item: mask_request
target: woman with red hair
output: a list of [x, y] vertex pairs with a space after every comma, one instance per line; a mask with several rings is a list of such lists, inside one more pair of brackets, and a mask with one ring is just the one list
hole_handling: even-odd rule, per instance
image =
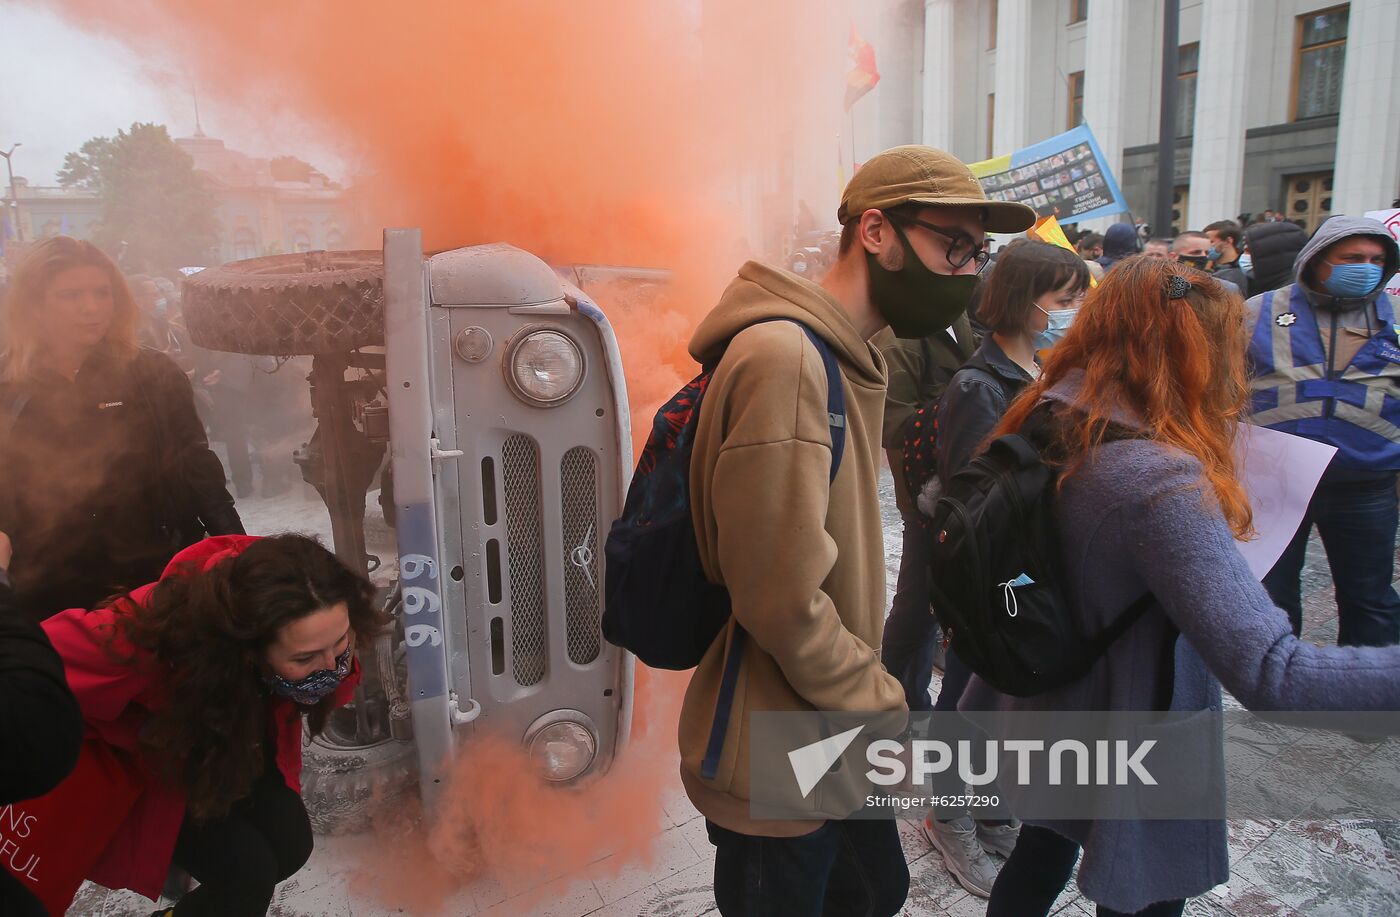
[[[1167, 260], [1135, 257], [1120, 263], [1089, 296], [1063, 340], [1050, 352], [1039, 378], [1015, 400], [996, 433], [1017, 433], [1034, 413], [1048, 430], [1047, 459], [1062, 469], [1056, 509], [1066, 593], [1085, 633], [1100, 633], [1137, 599], [1150, 591], [1156, 601], [1076, 683], [1024, 699], [1002, 695], [974, 676], [958, 706], [965, 711], [1220, 710], [1222, 684], [1248, 708], [1266, 710], [1400, 710], [1400, 648], [1317, 647], [1294, 638], [1288, 616], [1273, 603], [1235, 546], [1252, 531], [1251, 510], [1231, 448], [1247, 401], [1243, 301], [1205, 274]], [[1104, 916], [1133, 914], [1169, 917], [1182, 914], [1186, 900], [1228, 879], [1227, 827], [1223, 821], [1027, 821], [993, 888], [988, 917], [1045, 915], [1065, 887], [1081, 850], [1078, 886]]]

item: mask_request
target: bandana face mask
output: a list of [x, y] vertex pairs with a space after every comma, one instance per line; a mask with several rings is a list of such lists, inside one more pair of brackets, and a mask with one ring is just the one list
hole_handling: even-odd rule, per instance
[[295, 682], [274, 674], [266, 680], [274, 694], [291, 700], [300, 705], [313, 706], [334, 692], [344, 679], [349, 675], [354, 648], [352, 643], [336, 660], [336, 667], [332, 670], [324, 669], [316, 671]]
[[902, 229], [891, 220], [890, 225], [900, 241], [904, 255], [903, 268], [892, 271], [884, 268], [874, 253], [866, 252], [871, 300], [899, 339], [924, 338], [950, 326], [966, 309], [978, 282], [976, 274], [944, 275], [930, 270], [918, 256]]

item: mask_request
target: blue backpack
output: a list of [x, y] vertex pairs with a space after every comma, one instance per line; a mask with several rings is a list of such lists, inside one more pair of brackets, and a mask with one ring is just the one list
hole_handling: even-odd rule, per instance
[[[691, 456], [703, 398], [716, 364], [711, 363], [659, 410], [629, 488], [622, 515], [612, 526], [606, 544], [605, 607], [602, 619], [602, 633], [609, 642], [626, 649], [651, 668], [682, 670], [697, 666], [725, 626], [732, 609], [726, 588], [707, 581], [700, 559], [690, 501], [689, 480]], [[845, 445], [845, 398], [836, 357], [825, 341], [804, 325], [800, 325], [823, 359], [828, 389], [827, 408], [832, 443], [831, 482], [837, 475]], [[736, 628], [730, 654], [726, 658], [709, 750], [702, 768], [702, 776], [713, 777], [718, 765], [744, 644], [745, 631]]]

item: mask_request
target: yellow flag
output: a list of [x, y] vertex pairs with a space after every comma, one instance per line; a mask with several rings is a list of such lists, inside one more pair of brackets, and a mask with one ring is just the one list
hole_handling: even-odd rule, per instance
[[[1078, 253], [1069, 242], [1055, 215], [1040, 217], [1033, 226], [1025, 232], [1029, 239], [1041, 241], [1064, 248], [1078, 255]], [[1091, 274], [1090, 281], [1091, 287], [1096, 287], [1097, 283]]]

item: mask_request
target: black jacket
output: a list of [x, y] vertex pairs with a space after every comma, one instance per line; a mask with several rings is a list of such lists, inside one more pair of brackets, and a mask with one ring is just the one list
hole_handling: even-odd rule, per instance
[[1032, 379], [1028, 373], [1008, 357], [992, 336], [984, 338], [976, 352], [953, 377], [943, 395], [939, 409], [937, 446], [938, 454], [937, 466], [940, 483], [945, 490], [948, 480], [978, 453], [1015, 398]]
[[[48, 793], [71, 772], [77, 760], [84, 729], [79, 707], [65, 680], [63, 663], [37, 622], [19, 609], [5, 577], [0, 571], [0, 735], [4, 736], [0, 754], [0, 808]], [[0, 915], [44, 915], [37, 901], [6, 871], [0, 869]], [[0, 839], [7, 837], [10, 820], [0, 819]]]
[[1229, 264], [1216, 267], [1212, 272], [1212, 276], [1219, 280], [1225, 281], [1234, 284], [1242, 297], [1247, 297], [1249, 286], [1247, 277], [1236, 261]]
[[210, 450], [187, 377], [166, 355], [145, 348], [126, 360], [103, 345], [87, 359], [74, 381], [47, 371], [28, 382], [0, 384], [0, 529], [10, 534], [15, 548], [10, 573], [19, 602], [41, 618], [68, 607], [91, 607], [113, 593], [155, 581], [176, 551], [208, 534], [242, 533], [243, 527], [226, 488], [223, 466]]
[[1244, 233], [1252, 261], [1248, 292], [1250, 297], [1286, 286], [1294, 282], [1294, 261], [1308, 241], [1308, 235], [1302, 228], [1291, 222], [1277, 222], [1254, 224], [1245, 228]]

